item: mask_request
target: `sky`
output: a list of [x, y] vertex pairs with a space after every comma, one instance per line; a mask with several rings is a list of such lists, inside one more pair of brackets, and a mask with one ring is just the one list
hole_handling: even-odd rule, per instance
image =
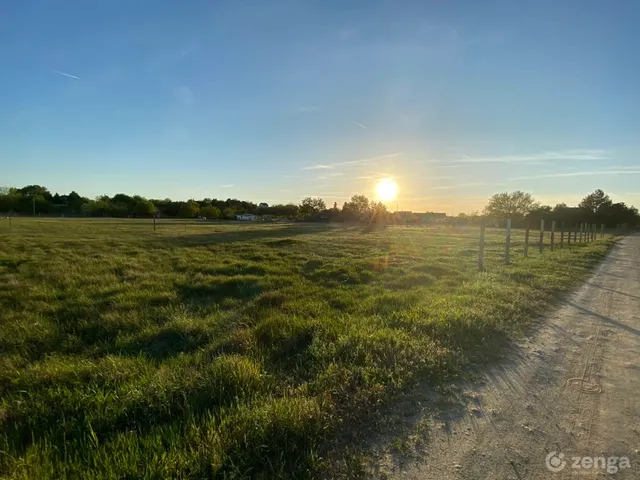
[[392, 209], [455, 213], [481, 210], [492, 193], [524, 189], [546, 204], [573, 204], [598, 187], [615, 199], [640, 206], [640, 62], [638, 58], [640, 3], [634, 0], [436, 1], [261, 0], [257, 1], [72, 0], [25, 1], [0, 3], [0, 186], [39, 184], [59, 193], [74, 191], [89, 197], [120, 192], [154, 198], [232, 198], [271, 203], [299, 202], [305, 196], [322, 196], [328, 205], [341, 204], [356, 193], [373, 197], [377, 180], [392, 177], [399, 186], [398, 198], [388, 206]]

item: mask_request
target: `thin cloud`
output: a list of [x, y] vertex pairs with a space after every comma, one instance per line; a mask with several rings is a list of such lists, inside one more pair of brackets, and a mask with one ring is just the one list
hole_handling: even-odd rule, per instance
[[435, 161], [432, 163], [450, 163], [459, 164], [482, 163], [540, 163], [563, 160], [580, 161], [609, 160], [613, 156], [611, 151], [600, 149], [568, 149], [566, 150], [548, 151], [532, 154], [479, 157], [464, 156], [450, 160], [441, 160]]
[[355, 160], [325, 164], [303, 167], [302, 170], [334, 169], [338, 167], [347, 167], [355, 165], [370, 164], [385, 159], [397, 157], [402, 155], [402, 152], [396, 152], [394, 153], [381, 155], [379, 156], [359, 159]]
[[70, 78], [78, 80], [80, 80], [81, 79], [77, 76], [71, 74], [56, 70], [54, 73]]
[[429, 187], [428, 186], [429, 190], [445, 190], [457, 188], [464, 188], [482, 186], [499, 186], [505, 184], [499, 183], [472, 182], [469, 183], [464, 183], [448, 185], [444, 185]]
[[366, 130], [367, 128], [366, 126], [354, 120], [351, 120], [351, 123], [357, 126], [362, 129]]
[[234, 187], [234, 184], [226, 184], [222, 185], [219, 185], [219, 188], [230, 188]]
[[575, 177], [582, 176], [617, 175], [640, 174], [640, 169], [636, 170], [611, 170], [589, 171], [576, 172], [556, 173], [536, 175], [516, 177], [511, 178], [508, 180], [526, 180], [535, 179], [554, 178]]
[[327, 165], [319, 164], [318, 165], [310, 166], [302, 168], [302, 170], [314, 170], [331, 169], [335, 168], [335, 167], [331, 165]]
[[330, 178], [333, 177], [343, 176], [344, 174], [341, 172], [337, 172], [333, 173], [328, 173], [325, 175], [323, 175], [316, 177], [316, 180], [325, 180]]

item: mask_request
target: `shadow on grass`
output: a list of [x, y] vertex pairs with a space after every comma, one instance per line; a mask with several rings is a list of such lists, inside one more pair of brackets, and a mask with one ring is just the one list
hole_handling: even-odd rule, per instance
[[278, 243], [274, 243], [270, 246], [280, 246], [285, 247], [290, 246], [297, 241], [285, 238], [299, 235], [319, 233], [325, 232], [335, 228], [325, 224], [309, 224], [278, 226], [262, 226], [251, 228], [247, 228], [244, 224], [240, 224], [237, 228], [230, 227], [224, 231], [213, 232], [180, 236], [158, 238], [158, 242], [165, 245], [169, 244], [180, 247], [187, 247], [220, 244], [221, 243], [240, 241], [247, 241], [263, 239], [283, 239]]
[[178, 295], [183, 303], [208, 307], [212, 304], [222, 303], [226, 300], [237, 300], [246, 301], [251, 299], [261, 293], [262, 289], [259, 278], [230, 277], [220, 283], [206, 284], [181, 284], [177, 285]]
[[142, 354], [157, 360], [163, 360], [181, 353], [187, 353], [192, 352], [210, 342], [209, 336], [203, 329], [185, 329], [178, 326], [172, 326], [137, 339], [124, 346], [118, 353], [129, 355], [137, 355]]

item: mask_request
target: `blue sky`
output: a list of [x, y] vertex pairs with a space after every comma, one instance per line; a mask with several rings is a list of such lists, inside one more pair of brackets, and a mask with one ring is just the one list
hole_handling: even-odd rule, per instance
[[373, 196], [375, 182], [381, 177], [394, 177], [400, 186], [399, 209], [466, 212], [481, 208], [492, 193], [522, 188], [546, 203], [574, 203], [595, 188], [603, 188], [616, 200], [640, 205], [640, 99], [638, 58], [640, 2], [628, 1], [330, 1], [279, 0], [265, 1], [23, 1], [0, 5], [0, 185], [41, 184], [61, 193], [74, 189], [86, 197], [122, 192], [156, 198], [233, 197], [268, 203], [295, 201], [310, 194], [341, 203], [356, 192]]

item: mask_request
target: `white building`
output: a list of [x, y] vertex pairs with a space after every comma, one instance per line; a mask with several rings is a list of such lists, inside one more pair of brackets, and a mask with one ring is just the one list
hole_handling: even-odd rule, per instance
[[254, 221], [258, 219], [257, 215], [253, 214], [238, 214], [234, 216], [236, 220], [250, 221]]

